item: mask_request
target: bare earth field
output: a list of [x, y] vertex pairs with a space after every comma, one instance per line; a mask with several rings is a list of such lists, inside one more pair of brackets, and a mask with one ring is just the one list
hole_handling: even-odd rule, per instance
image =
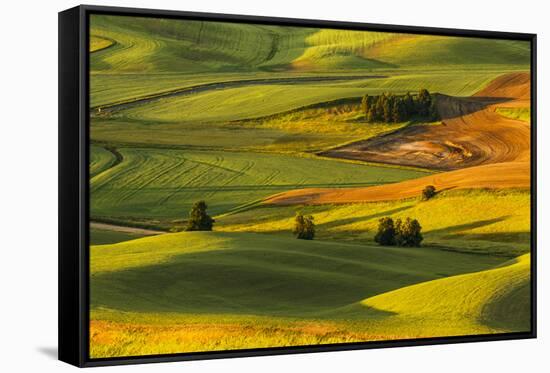
[[530, 80], [528, 73], [512, 73], [498, 78], [485, 88], [472, 97], [462, 98], [438, 95], [437, 102], [442, 121], [441, 125], [419, 125], [409, 126], [386, 135], [350, 144], [320, 153], [324, 156], [391, 164], [407, 165], [442, 170], [450, 170], [485, 164], [529, 160], [530, 125], [524, 122], [503, 117], [494, 111], [502, 105], [509, 107], [522, 106], [529, 102]]
[[315, 188], [296, 190], [278, 194], [265, 199], [265, 203], [282, 205], [366, 202], [402, 199], [418, 196], [426, 185], [434, 185], [437, 190], [480, 188], [492, 189], [511, 188], [530, 188], [530, 124], [524, 121], [508, 119], [498, 114], [495, 110], [504, 104], [506, 108], [523, 107], [530, 102], [530, 80], [527, 72], [502, 75], [471, 98], [438, 97], [438, 107], [443, 119], [441, 125], [412, 126], [375, 138], [351, 144], [322, 153], [323, 156], [423, 167], [450, 171], [392, 184], [369, 187], [344, 189], [328, 188]]
[[530, 170], [528, 162], [508, 162], [503, 163], [479, 166], [437, 174], [397, 183], [369, 187], [344, 189], [340, 188], [312, 188], [296, 190], [278, 194], [267, 198], [263, 203], [280, 205], [309, 204], [347, 203], [396, 200], [417, 197], [421, 194], [422, 189], [428, 185], [434, 185], [438, 191], [457, 189], [469, 189], [473, 188], [492, 189], [515, 188], [530, 188]]

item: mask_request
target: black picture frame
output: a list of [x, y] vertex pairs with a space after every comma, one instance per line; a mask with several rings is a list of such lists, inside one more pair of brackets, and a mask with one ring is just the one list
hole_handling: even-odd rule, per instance
[[[81, 5], [59, 13], [59, 245], [58, 249], [59, 271], [59, 335], [59, 360], [80, 367], [241, 357], [381, 348], [536, 338], [537, 284], [536, 280], [537, 256], [536, 233], [537, 229], [536, 198], [537, 189], [536, 160], [536, 92], [536, 34], [389, 25], [348, 22], [219, 14]], [[160, 355], [93, 359], [89, 358], [89, 267], [89, 186], [88, 182], [89, 136], [89, 70], [88, 51], [90, 14], [100, 14], [197, 20], [341, 29], [377, 31], [530, 41], [531, 47], [531, 233], [531, 330], [527, 332], [402, 340], [255, 349]]]

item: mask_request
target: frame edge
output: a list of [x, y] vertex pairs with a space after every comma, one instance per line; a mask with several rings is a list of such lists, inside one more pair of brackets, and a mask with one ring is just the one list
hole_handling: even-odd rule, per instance
[[81, 7], [75, 7], [58, 13], [58, 186], [58, 325], [58, 359], [69, 364], [82, 367], [84, 363], [83, 359], [81, 319], [83, 310], [82, 306], [81, 277], [82, 248], [80, 230], [81, 220], [79, 216], [80, 208], [79, 200], [80, 196], [80, 156], [81, 150], [79, 138], [81, 123], [79, 117], [79, 93], [81, 85], [80, 74], [80, 21]]
[[[86, 5], [81, 5], [59, 13], [59, 360], [80, 367], [88, 367], [230, 358], [373, 349], [374, 348], [403, 347], [536, 338], [536, 164], [536, 34], [396, 25], [353, 22], [210, 13]], [[104, 12], [140, 16], [154, 15], [172, 18], [195, 18], [229, 22], [283, 24], [289, 26], [297, 24], [307, 27], [323, 24], [327, 27], [351, 29], [368, 27], [382, 31], [394, 31], [399, 28], [403, 33], [444, 34], [468, 37], [500, 38], [530, 41], [532, 58], [531, 64], [532, 150], [531, 168], [532, 186], [532, 326], [531, 331], [519, 333], [435, 338], [338, 345], [298, 346], [286, 348], [216, 351], [165, 355], [131, 356], [120, 358], [91, 359], [87, 356], [86, 323], [83, 317], [87, 276], [85, 257], [86, 244], [83, 230], [87, 228], [88, 220], [82, 211], [85, 196], [80, 194], [85, 162], [86, 121], [86, 83], [87, 65], [83, 64], [87, 56], [84, 27], [88, 27], [84, 20], [88, 14]]]

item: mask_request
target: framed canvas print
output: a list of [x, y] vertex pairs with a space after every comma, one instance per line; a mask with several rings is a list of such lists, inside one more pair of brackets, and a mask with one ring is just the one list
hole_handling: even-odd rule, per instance
[[529, 338], [536, 336], [536, 218], [535, 131], [536, 109], [536, 35], [525, 34], [88, 6], [81, 6], [59, 13], [59, 359], [78, 366], [88, 366]]

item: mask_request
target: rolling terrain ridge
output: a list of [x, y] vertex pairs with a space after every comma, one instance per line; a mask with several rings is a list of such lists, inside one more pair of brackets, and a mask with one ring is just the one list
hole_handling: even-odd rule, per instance
[[[530, 327], [530, 149], [530, 44], [518, 41], [147, 18], [93, 15], [90, 20], [90, 215], [90, 350], [92, 358], [436, 337], [529, 331]], [[367, 123], [360, 102], [363, 95], [417, 93], [423, 87], [436, 96], [441, 121], [408, 120], [398, 123]], [[421, 248], [383, 247], [373, 243], [379, 218], [418, 218], [424, 238]], [[204, 199], [215, 222], [213, 232], [164, 233], [184, 228], [191, 205]], [[296, 240], [292, 234], [295, 212], [313, 216], [317, 233], [314, 240]], [[438, 194], [428, 200], [420, 200], [425, 186], [434, 185]]]

